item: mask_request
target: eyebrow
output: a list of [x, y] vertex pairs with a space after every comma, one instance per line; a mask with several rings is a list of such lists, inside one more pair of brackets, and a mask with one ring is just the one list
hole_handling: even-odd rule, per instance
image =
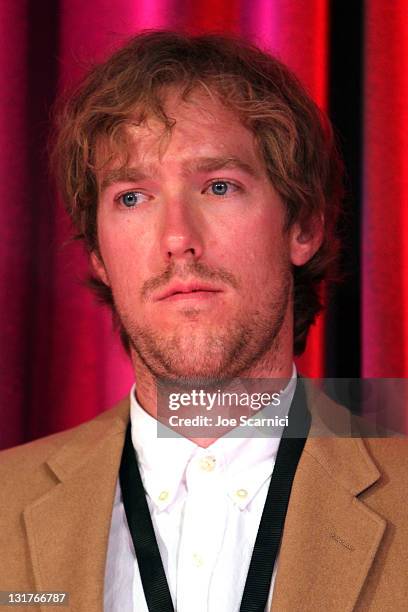
[[102, 192], [113, 184], [123, 182], [137, 182], [148, 178], [149, 174], [145, 172], [140, 169], [132, 167], [122, 167], [120, 168], [114, 169], [104, 173], [102, 182], [101, 183], [100, 191]]
[[[184, 176], [189, 176], [194, 173], [200, 173], [213, 172], [225, 169], [236, 169], [240, 170], [253, 178], [259, 177], [259, 172], [249, 163], [236, 156], [230, 156], [226, 157], [202, 157], [186, 161], [183, 165], [182, 172]], [[136, 182], [150, 178], [157, 175], [157, 167], [149, 166], [144, 170], [140, 167], [123, 167], [111, 170], [105, 173], [101, 185], [101, 193], [113, 184], [121, 182]]]
[[193, 172], [211, 172], [221, 170], [225, 168], [241, 170], [250, 176], [256, 178], [259, 174], [251, 164], [235, 156], [230, 156], [226, 157], [202, 157], [189, 161], [185, 164], [184, 173], [189, 175]]

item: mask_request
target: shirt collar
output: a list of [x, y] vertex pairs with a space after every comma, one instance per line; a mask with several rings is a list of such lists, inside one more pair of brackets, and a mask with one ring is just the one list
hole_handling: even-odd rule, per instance
[[[239, 428], [218, 439], [206, 448], [202, 448], [190, 440], [181, 436], [165, 438], [157, 435], [158, 427], [156, 419], [143, 410], [136, 397], [134, 384], [130, 393], [130, 415], [132, 427], [132, 441], [137, 455], [142, 478], [146, 492], [158, 511], [163, 511], [170, 507], [172, 503], [186, 494], [189, 480], [188, 475], [197, 470], [208, 472], [216, 471], [222, 477], [226, 494], [242, 510], [248, 506], [265, 481], [270, 477], [278, 449], [282, 432], [275, 433], [275, 437], [269, 437], [265, 432], [252, 428], [248, 432], [238, 432]], [[295, 392], [297, 372], [293, 364], [292, 377], [280, 397], [279, 416], [287, 415]], [[268, 407], [257, 413], [257, 417], [268, 414]], [[235, 437], [240, 433], [246, 437]]]
[[130, 412], [132, 440], [138, 459], [142, 479], [147, 493], [158, 510], [164, 510], [173, 502], [183, 481], [186, 465], [196, 449], [197, 445], [183, 436], [165, 438], [157, 436], [158, 426], [157, 420], [143, 409], [136, 398], [135, 385], [133, 385], [130, 394]]

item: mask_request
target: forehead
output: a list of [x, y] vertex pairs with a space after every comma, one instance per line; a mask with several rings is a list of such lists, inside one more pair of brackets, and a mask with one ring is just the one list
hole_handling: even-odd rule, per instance
[[262, 170], [263, 163], [254, 134], [244, 125], [237, 113], [227, 107], [214, 95], [204, 90], [194, 90], [185, 101], [182, 97], [180, 90], [174, 89], [168, 91], [162, 101], [162, 105], [168, 124], [154, 115], [147, 114], [141, 122], [137, 113], [127, 122], [114, 146], [105, 139], [99, 143], [99, 159], [110, 160], [102, 169], [110, 170], [131, 164], [154, 166], [159, 166], [164, 163], [186, 165], [192, 159], [217, 157], [234, 158]]

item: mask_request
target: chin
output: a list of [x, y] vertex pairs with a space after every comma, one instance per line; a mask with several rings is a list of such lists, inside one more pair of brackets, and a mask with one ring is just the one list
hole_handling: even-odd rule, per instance
[[181, 383], [186, 382], [206, 382], [228, 378], [231, 373], [231, 348], [225, 335], [211, 333], [207, 330], [203, 330], [199, 333], [184, 333], [167, 337], [138, 334], [134, 339], [132, 343], [135, 353], [155, 377]]
[[172, 361], [167, 370], [167, 376], [173, 380], [200, 382], [198, 381], [207, 382], [223, 379], [227, 377], [228, 366], [221, 358], [218, 362], [213, 360], [210, 362], [206, 359], [197, 358], [194, 360]]
[[228, 376], [229, 366], [229, 360], [225, 350], [218, 354], [213, 350], [205, 349], [201, 351], [196, 348], [191, 348], [186, 351], [172, 351], [171, 354], [162, 354], [161, 364], [165, 366], [165, 370], [164, 374], [174, 379], [199, 380], [219, 379]]

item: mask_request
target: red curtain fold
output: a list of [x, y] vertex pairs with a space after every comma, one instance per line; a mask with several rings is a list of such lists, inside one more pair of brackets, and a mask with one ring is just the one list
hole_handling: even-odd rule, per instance
[[0, 333], [0, 388], [1, 406], [0, 447], [20, 442], [24, 424], [23, 404], [25, 400], [26, 366], [25, 341], [28, 333], [29, 315], [26, 308], [29, 298], [32, 273], [32, 255], [29, 248], [31, 241], [31, 212], [22, 193], [29, 186], [25, 140], [27, 136], [26, 108], [27, 100], [27, 41], [26, 2], [4, 3], [0, 5], [0, 50], [2, 67], [0, 73], [0, 101], [2, 111], [0, 115], [0, 148], [2, 155], [0, 186], [0, 314], [1, 318]]
[[363, 345], [362, 366], [363, 375], [367, 377], [406, 377], [408, 373], [408, 339], [407, 318], [408, 280], [408, 249], [406, 237], [408, 230], [408, 5], [404, 0], [387, 3], [376, 0], [367, 3], [366, 26], [365, 80], [364, 169], [363, 230], [361, 246], [363, 271], [362, 290], [362, 341]]

